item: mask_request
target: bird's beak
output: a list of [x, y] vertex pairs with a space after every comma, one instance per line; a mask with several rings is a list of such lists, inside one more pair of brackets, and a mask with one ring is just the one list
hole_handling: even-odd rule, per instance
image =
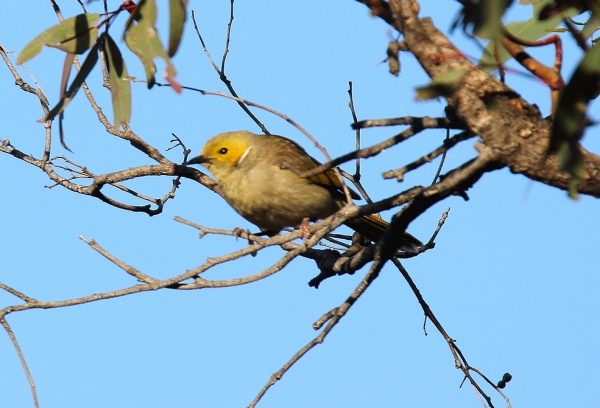
[[207, 158], [201, 155], [198, 156], [193, 158], [186, 162], [186, 166], [192, 165], [195, 164], [204, 164], [210, 162], [210, 159]]

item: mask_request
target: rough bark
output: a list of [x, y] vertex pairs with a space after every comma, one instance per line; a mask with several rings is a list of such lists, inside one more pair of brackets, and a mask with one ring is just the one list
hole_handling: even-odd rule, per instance
[[[464, 69], [468, 70], [462, 79], [462, 86], [446, 99], [451, 112], [466, 124], [467, 128], [479, 135], [485, 144], [492, 149], [495, 158], [510, 168], [512, 172], [519, 173], [539, 182], [565, 190], [569, 188], [569, 175], [558, 170], [557, 156], [547, 154], [551, 124], [550, 120], [543, 118], [536, 107], [525, 100], [515, 91], [469, 61], [449, 40], [443, 33], [436, 29], [429, 18], [420, 19], [414, 11], [409, 0], [390, 0], [390, 13], [380, 16], [403, 33], [405, 44], [431, 78], [450, 70]], [[585, 168], [589, 176], [578, 184], [577, 188], [580, 193], [600, 198], [600, 157], [583, 149]]]

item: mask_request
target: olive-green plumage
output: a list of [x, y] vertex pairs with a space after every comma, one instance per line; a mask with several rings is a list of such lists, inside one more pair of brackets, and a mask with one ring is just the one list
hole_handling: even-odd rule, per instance
[[[257, 135], [247, 131], [236, 131], [217, 135], [206, 143], [200, 155], [190, 160], [187, 164], [202, 164], [213, 174], [221, 189], [226, 200], [239, 214], [263, 230], [277, 232], [285, 227], [298, 226], [306, 216], [313, 221], [328, 217], [344, 206], [346, 202], [340, 181], [332, 170], [306, 178], [297, 175], [321, 164], [307, 154], [302, 147], [289, 139], [279, 136]], [[347, 220], [345, 224], [373, 241], [378, 241], [388, 224], [377, 215], [369, 215]], [[409, 233], [404, 233], [402, 249], [414, 250], [423, 244]], [[357, 194], [351, 191], [353, 198], [358, 198]]]

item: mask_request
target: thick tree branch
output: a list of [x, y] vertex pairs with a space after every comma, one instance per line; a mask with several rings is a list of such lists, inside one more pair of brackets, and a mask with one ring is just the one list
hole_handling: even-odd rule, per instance
[[[487, 146], [492, 149], [494, 157], [510, 168], [512, 172], [522, 174], [534, 180], [565, 190], [569, 188], [569, 175], [558, 171], [557, 159], [555, 155], [546, 156], [551, 123], [542, 117], [538, 109], [526, 101], [516, 92], [486, 72], [482, 71], [468, 60], [448, 39], [445, 35], [435, 28], [429, 18], [418, 19], [410, 0], [391, 0], [389, 12], [386, 7], [379, 9], [377, 15], [404, 34], [404, 41], [428, 75], [433, 78], [450, 70], [464, 69], [466, 73], [462, 80], [462, 86], [446, 99], [454, 114], [465, 123], [470, 131], [479, 135]], [[577, 188], [580, 193], [600, 198], [600, 157], [583, 149], [585, 168], [589, 177], [578, 184]]]

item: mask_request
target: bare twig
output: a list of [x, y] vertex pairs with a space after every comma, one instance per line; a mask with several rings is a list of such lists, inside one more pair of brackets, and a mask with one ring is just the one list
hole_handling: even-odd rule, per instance
[[[443, 168], [443, 167], [447, 153], [448, 150], [445, 150], [442, 154], [441, 160], [435, 175], [433, 179], [431, 184], [435, 184], [437, 181], [440, 175]], [[444, 146], [449, 148], [448, 146], [450, 130], [448, 128], [446, 131], [446, 136], [444, 140]]]
[[259, 127], [264, 134], [270, 134], [265, 125], [249, 110], [248, 105], [243, 100], [239, 98], [231, 82], [225, 74], [225, 62], [229, 51], [229, 47], [231, 28], [234, 16], [233, 12], [234, 10], [234, 0], [230, 0], [230, 19], [228, 25], [225, 49], [222, 59], [221, 69], [216, 65], [209, 51], [199, 30], [196, 20], [194, 9], [191, 13], [195, 30], [205, 53], [210, 62], [217, 73], [220, 79], [226, 86], [232, 95], [235, 97], [238, 104], [244, 111]]
[[[450, 138], [446, 138], [443, 144], [431, 152], [412, 162], [398, 169], [389, 171], [383, 173], [383, 178], [388, 179], [395, 178], [399, 181], [403, 181], [404, 175], [409, 172], [418, 168], [425, 164], [430, 162], [440, 155], [444, 156], [448, 150], [449, 150], [459, 143], [477, 136], [469, 132], [465, 131], [458, 134]], [[434, 179], [434, 184], [437, 179], [441, 170], [442, 160]]]
[[352, 306], [378, 276], [385, 262], [384, 260], [376, 260], [371, 267], [369, 271], [350, 296], [338, 307], [328, 312], [313, 324], [313, 328], [317, 330], [321, 328], [323, 324], [327, 323], [326, 327], [312, 340], [299, 350], [275, 373], [270, 378], [250, 404], [249, 408], [254, 408], [268, 390], [301, 358], [313, 348], [317, 345], [322, 343], [327, 336], [337, 324], [347, 313]]
[[19, 298], [25, 302], [29, 303], [30, 302], [35, 302], [36, 300], [9, 286], [2, 283], [0, 283], [0, 289], [1, 289]]
[[[359, 151], [361, 146], [360, 139], [360, 129], [357, 125], [358, 121], [357, 116], [355, 110], [353, 98], [353, 85], [351, 81], [349, 81], [349, 87], [348, 91], [349, 97], [349, 106], [351, 113], [353, 121], [352, 126], [355, 130], [355, 135], [356, 143], [355, 150]], [[356, 159], [356, 166], [354, 178], [358, 183], [360, 180], [360, 159], [358, 156]]]
[[[42, 88], [30, 71], [23, 64], [22, 67], [32, 79], [36, 86], [36, 88], [32, 87], [23, 80], [14, 66], [8, 57], [7, 52], [0, 43], [0, 55], [9, 69], [9, 70], [15, 79], [15, 84], [20, 87], [24, 91], [36, 95], [40, 103], [40, 104], [45, 116], [49, 111], [49, 102]], [[44, 123], [45, 133], [45, 141], [42, 162], [48, 162], [50, 155], [52, 130], [51, 132], [51, 121], [47, 121]], [[11, 55], [15, 56], [14, 53], [10, 52]]]
[[[342, 175], [352, 182], [354, 186], [358, 189], [359, 194], [368, 202], [366, 203], [373, 203], [370, 197], [364, 188], [361, 182], [361, 175], [360, 158], [356, 156], [355, 172], [352, 176], [340, 169]], [[359, 151], [361, 146], [361, 135], [360, 128], [356, 127], [355, 126], [357, 122], [357, 116], [355, 110], [353, 98], [353, 86], [351, 80], [349, 83], [348, 95], [349, 93], [349, 107], [351, 111], [353, 122], [352, 126], [355, 130], [355, 151]]]
[[301, 174], [302, 177], [307, 177], [324, 172], [341, 164], [355, 158], [366, 158], [374, 156], [386, 149], [394, 145], [404, 141], [419, 133], [422, 129], [411, 126], [400, 134], [369, 147], [365, 148], [345, 154], [333, 160], [330, 160], [323, 164]]
[[118, 267], [130, 275], [134, 277], [139, 281], [145, 283], [152, 283], [157, 282], [157, 279], [151, 277], [143, 273], [137, 269], [127, 264], [116, 257], [107, 251], [103, 248], [94, 240], [87, 240], [84, 236], [80, 236], [80, 239], [86, 243], [92, 248]]
[[10, 326], [6, 320], [4, 316], [0, 318], [0, 323], [3, 327], [7, 333], [16, 351], [29, 384], [35, 408], [39, 408], [38, 396], [37, 395], [36, 386], [27, 364], [21, 349], [15, 335]]
[[429, 117], [415, 117], [408, 116], [404, 117], [385, 119], [375, 119], [363, 120], [352, 124], [352, 129], [363, 129], [373, 127], [384, 127], [404, 125], [413, 125], [418, 123], [420, 128], [429, 129], [443, 128], [458, 129], [464, 129], [464, 125], [452, 121], [446, 117], [433, 118]]
[[222, 58], [221, 68], [221, 72], [225, 73], [225, 65], [227, 56], [229, 52], [229, 46], [231, 38], [231, 31], [234, 18], [234, 1], [236, 0], [230, 0], [230, 16], [229, 21], [227, 27], [227, 31], [225, 47]]

